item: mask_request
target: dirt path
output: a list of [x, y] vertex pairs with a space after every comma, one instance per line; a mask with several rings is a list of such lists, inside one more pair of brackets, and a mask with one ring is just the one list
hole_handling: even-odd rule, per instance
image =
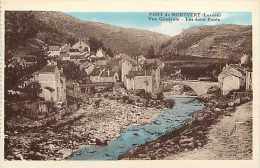
[[209, 140], [208, 144], [201, 148], [196, 150], [185, 152], [170, 156], [169, 156], [164, 159], [171, 160], [176, 160], [180, 159], [187, 160], [228, 160], [226, 159], [233, 160], [241, 160], [252, 159], [252, 102], [248, 102], [248, 103], [238, 106], [232, 116], [225, 116], [215, 125], [213, 125], [209, 132], [208, 136]]

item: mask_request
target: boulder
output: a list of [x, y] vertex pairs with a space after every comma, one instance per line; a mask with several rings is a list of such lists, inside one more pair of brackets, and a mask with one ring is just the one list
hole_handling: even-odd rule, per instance
[[236, 104], [232, 101], [228, 103], [229, 108], [230, 107], [232, 107]]
[[21, 155], [23, 154], [16, 154], [15, 157], [16, 158], [20, 160], [24, 160], [23, 156]]
[[227, 106], [226, 111], [231, 111], [231, 112], [235, 110], [235, 108], [233, 107], [228, 107]]
[[36, 152], [35, 155], [36, 158], [40, 160], [46, 160], [47, 156], [48, 155], [41, 154], [40, 152]]
[[223, 101], [219, 102], [218, 102], [216, 106], [218, 108], [223, 109], [227, 107], [229, 105], [225, 102], [221, 102]]
[[179, 144], [185, 144], [193, 142], [194, 138], [192, 136], [191, 138], [187, 138], [181, 139], [179, 140]]
[[240, 98], [238, 98], [234, 100], [234, 104], [237, 105], [239, 105], [241, 102]]
[[193, 140], [192, 142], [183, 144], [180, 144], [181, 147], [187, 149], [193, 149], [195, 146]]
[[216, 112], [220, 112], [223, 111], [219, 108], [215, 108], [214, 111]]

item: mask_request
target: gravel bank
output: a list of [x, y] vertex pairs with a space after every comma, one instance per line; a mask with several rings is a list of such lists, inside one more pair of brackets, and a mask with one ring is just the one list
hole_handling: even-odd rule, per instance
[[97, 107], [94, 102], [97, 100], [93, 99], [89, 99], [83, 102], [80, 109], [75, 112], [58, 117], [56, 121], [51, 122], [35, 121], [21, 117], [14, 119], [9, 123], [8, 120], [6, 123], [10, 129], [6, 129], [5, 134], [5, 159], [12, 160], [58, 160], [63, 159], [70, 155], [73, 152], [79, 149], [81, 145], [105, 145], [110, 141], [119, 136], [120, 132], [132, 124], [144, 124], [149, 122], [160, 114], [161, 109], [153, 107], [144, 107], [131, 104], [121, 103], [117, 101], [104, 98], [99, 98], [99, 104]]

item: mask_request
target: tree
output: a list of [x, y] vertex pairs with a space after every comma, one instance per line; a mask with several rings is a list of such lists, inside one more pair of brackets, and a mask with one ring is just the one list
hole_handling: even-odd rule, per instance
[[[46, 101], [46, 105], [48, 110], [48, 112], [51, 112], [54, 108], [54, 102], [52, 101]], [[46, 113], [46, 116], [48, 116], [48, 114], [50, 113]]]
[[153, 46], [149, 46], [151, 47], [149, 48], [145, 57], [148, 58], [155, 58], [155, 54], [154, 47]]
[[114, 56], [113, 52], [110, 48], [106, 48], [106, 54], [110, 57], [112, 58]]
[[41, 22], [35, 18], [35, 15], [31, 12], [17, 12], [9, 11], [5, 13], [5, 46], [6, 56], [9, 51], [14, 49], [21, 44], [23, 44], [26, 40], [36, 36], [36, 35], [41, 27]]
[[66, 79], [73, 80], [81, 80], [85, 77], [86, 77], [87, 74], [86, 73], [84, 70], [80, 70], [80, 68], [78, 64], [77, 66], [74, 62], [70, 62], [66, 64], [65, 63], [63, 70], [64, 74], [66, 78]]
[[95, 52], [100, 48], [104, 48], [103, 42], [99, 40], [94, 37], [90, 37], [89, 39], [89, 43], [91, 50], [91, 51]]
[[77, 39], [75, 37], [71, 36], [67, 38], [67, 43], [71, 44], [72, 45], [76, 43], [77, 41]]

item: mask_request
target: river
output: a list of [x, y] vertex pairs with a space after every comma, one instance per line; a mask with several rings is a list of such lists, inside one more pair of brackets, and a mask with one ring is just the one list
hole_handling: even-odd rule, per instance
[[117, 160], [120, 155], [125, 153], [136, 146], [141, 145], [156, 139], [163, 135], [167, 133], [183, 126], [185, 120], [192, 118], [192, 113], [196, 111], [201, 110], [204, 106], [200, 101], [191, 97], [167, 97], [175, 100], [175, 104], [173, 108], [169, 109], [163, 110], [160, 115], [156, 118], [150, 123], [144, 125], [134, 126], [130, 126], [123, 132], [122, 132], [118, 138], [112, 141], [106, 146], [99, 147], [101, 146], [90, 145], [83, 147], [79, 150], [73, 153], [68, 159], [73, 160]]

